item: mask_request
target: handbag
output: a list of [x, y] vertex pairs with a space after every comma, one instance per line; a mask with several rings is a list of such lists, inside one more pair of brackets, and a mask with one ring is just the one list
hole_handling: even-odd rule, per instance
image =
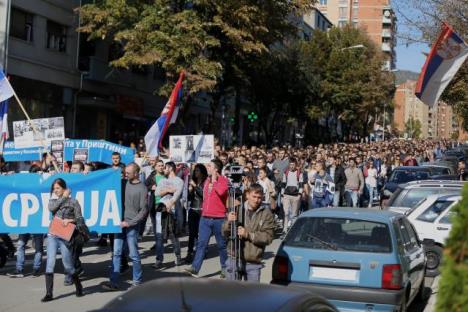
[[78, 218], [77, 221], [76, 228], [79, 233], [82, 237], [84, 242], [85, 243], [89, 241], [91, 237], [91, 234], [88, 227], [85, 222], [83, 218]]
[[56, 217], [54, 217], [51, 222], [49, 226], [48, 233], [63, 239], [66, 241], [70, 241], [71, 238], [74, 232], [76, 227], [74, 223], [68, 223], [65, 227], [63, 224], [63, 219]]

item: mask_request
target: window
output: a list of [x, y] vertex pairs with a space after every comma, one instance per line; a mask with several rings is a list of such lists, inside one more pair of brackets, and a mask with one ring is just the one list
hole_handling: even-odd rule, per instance
[[347, 21], [339, 21], [338, 23], [338, 27], [340, 27], [341, 28], [346, 26], [347, 25]]
[[21, 10], [12, 7], [11, 15], [10, 28], [10, 35], [13, 37], [24, 40], [28, 42], [33, 42], [33, 15]]
[[353, 11], [352, 15], [353, 13], [353, 18], [356, 19], [358, 18], [358, 11], [359, 11], [358, 7], [353, 7]]
[[397, 223], [398, 229], [400, 233], [401, 239], [402, 237], [404, 247], [406, 251], [410, 251], [415, 247], [417, 242], [415, 241], [414, 232], [412, 236], [411, 234], [411, 229], [408, 229], [408, 225], [405, 223], [403, 218], [402, 218], [397, 221]]
[[47, 48], [50, 49], [61, 52], [66, 52], [67, 27], [65, 26], [49, 20], [47, 22]]
[[408, 232], [409, 237], [412, 248], [417, 247], [415, 246], [420, 246], [419, 240], [415, 230], [411, 223], [405, 218], [406, 219], [402, 219], [405, 226]]
[[452, 224], [452, 219], [455, 214], [452, 210], [450, 211], [444, 216], [440, 219], [439, 223], [442, 224]]
[[440, 200], [435, 202], [429, 207], [421, 214], [417, 217], [417, 221], [418, 220], [426, 222], [434, 222], [441, 214], [444, 211], [452, 204], [453, 204], [453, 201]]
[[388, 253], [392, 251], [392, 245], [388, 225], [381, 223], [356, 219], [317, 217], [311, 217], [307, 218], [302, 218], [298, 219], [285, 239], [285, 245], [315, 249], [327, 249], [348, 251], [367, 252]]
[[339, 18], [342, 19], [346, 19], [347, 17], [347, 13], [348, 9], [345, 7], [340, 7], [339, 10]]
[[402, 200], [393, 204], [394, 206], [403, 207], [407, 207], [412, 208], [415, 206], [422, 200], [428, 196], [435, 193], [433, 189], [412, 189], [414, 190], [410, 190]]
[[320, 5], [327, 5], [327, 0], [320, 0]]
[[342, 5], [347, 5], [349, 0], [339, 0], [339, 4]]

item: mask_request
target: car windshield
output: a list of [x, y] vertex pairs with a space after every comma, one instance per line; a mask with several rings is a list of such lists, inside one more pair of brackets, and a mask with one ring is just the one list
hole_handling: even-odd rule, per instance
[[430, 195], [434, 195], [438, 194], [443, 195], [456, 195], [460, 194], [461, 190], [460, 188], [452, 188], [432, 187], [427, 188], [419, 188], [409, 189], [408, 192], [401, 192], [398, 197], [394, 198], [389, 206], [400, 207], [404, 207], [413, 208], [417, 206], [420, 201]]
[[390, 233], [387, 225], [382, 223], [355, 219], [341, 218], [311, 217], [304, 217], [298, 219], [285, 238], [284, 244], [288, 246], [316, 249], [342, 250], [347, 251], [370, 252], [387, 253], [391, 252], [392, 248]]
[[400, 184], [418, 180], [425, 180], [429, 179], [429, 173], [427, 172], [422, 171], [400, 170], [395, 170], [392, 174], [389, 180], [389, 182], [394, 182], [392, 183]]
[[440, 167], [430, 167], [432, 175], [446, 175], [450, 174], [450, 172], [448, 168]]

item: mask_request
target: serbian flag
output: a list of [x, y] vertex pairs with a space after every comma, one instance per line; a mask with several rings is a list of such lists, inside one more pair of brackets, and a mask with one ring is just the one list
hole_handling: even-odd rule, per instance
[[468, 45], [454, 31], [452, 27], [444, 23], [442, 27], [442, 32], [433, 46], [426, 60], [418, 80], [415, 93], [418, 98], [431, 107], [436, 104], [439, 98], [447, 86], [453, 78], [468, 56]]
[[146, 147], [147, 157], [154, 157], [159, 155], [159, 149], [162, 148], [162, 142], [165, 135], [170, 124], [174, 124], [177, 118], [180, 106], [180, 102], [182, 95], [182, 83], [185, 76], [185, 73], [182, 71], [169, 99], [164, 108], [160, 116], [152, 126], [147, 133], [144, 138]]

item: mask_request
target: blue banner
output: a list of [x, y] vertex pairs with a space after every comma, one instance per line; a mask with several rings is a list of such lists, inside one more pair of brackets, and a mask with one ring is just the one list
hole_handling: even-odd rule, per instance
[[64, 141], [65, 144], [64, 157], [67, 162], [73, 160], [73, 152], [75, 148], [84, 149], [88, 148], [88, 162], [102, 162], [108, 164], [112, 164], [112, 153], [116, 152], [120, 153], [121, 157], [121, 162], [125, 164], [129, 163], [134, 162], [134, 152], [131, 148], [112, 143], [107, 141], [101, 140], [85, 140], [69, 139]]
[[46, 233], [52, 216], [48, 209], [48, 202], [51, 195], [51, 185], [56, 178], [64, 179], [72, 193], [72, 197], [77, 199], [81, 206], [83, 216], [90, 230], [100, 233], [121, 233], [120, 225], [122, 209], [121, 196], [121, 170], [107, 169], [84, 174], [61, 173], [52, 176], [27, 173], [0, 176], [0, 206], [1, 210], [0, 221], [0, 233]]
[[[64, 141], [65, 145], [64, 156], [65, 161], [73, 161], [73, 153], [75, 148], [83, 149], [84, 148], [89, 150], [88, 157], [88, 162], [102, 162], [108, 164], [112, 163], [111, 158], [113, 152], [118, 152], [121, 154], [122, 162], [126, 164], [134, 161], [134, 152], [131, 148], [123, 146], [102, 140], [88, 140], [68, 139]], [[5, 143], [3, 155], [7, 162], [20, 161], [32, 161], [41, 160], [41, 156], [44, 151], [44, 149], [40, 147], [32, 148], [24, 148], [16, 149], [12, 140]]]

